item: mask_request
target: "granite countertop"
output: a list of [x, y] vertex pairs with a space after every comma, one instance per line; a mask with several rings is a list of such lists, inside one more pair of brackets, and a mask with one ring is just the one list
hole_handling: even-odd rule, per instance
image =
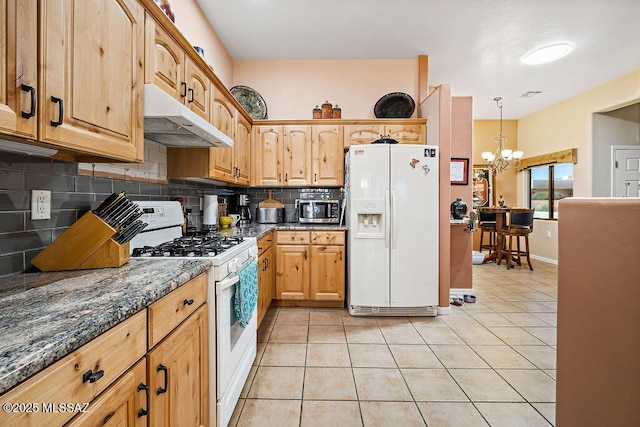
[[22, 274], [0, 278], [0, 382], [0, 394], [4, 392], [67, 355], [117, 324], [130, 317], [191, 279], [207, 271], [211, 264], [209, 260], [165, 260], [161, 261], [132, 259], [121, 268]]
[[340, 231], [349, 230], [346, 226], [334, 224], [312, 224], [290, 223], [264, 224], [251, 223], [240, 227], [231, 227], [227, 229], [220, 229], [221, 235], [231, 236], [241, 234], [246, 237], [254, 237], [258, 239], [275, 230], [325, 230]]

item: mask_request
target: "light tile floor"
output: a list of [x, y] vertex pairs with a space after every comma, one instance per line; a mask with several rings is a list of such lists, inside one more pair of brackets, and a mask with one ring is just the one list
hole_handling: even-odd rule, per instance
[[452, 315], [433, 318], [373, 318], [351, 317], [345, 309], [271, 308], [261, 326], [258, 339], [258, 354], [231, 421], [230, 426], [341, 426], [495, 426], [548, 426], [554, 424], [555, 412], [557, 266], [534, 261], [535, 272], [519, 266], [511, 270], [492, 264], [473, 266], [473, 283], [477, 302], [460, 307], [452, 306]]

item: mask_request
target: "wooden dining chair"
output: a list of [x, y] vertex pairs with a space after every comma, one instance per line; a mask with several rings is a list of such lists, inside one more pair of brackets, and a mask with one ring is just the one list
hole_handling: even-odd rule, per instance
[[[496, 250], [496, 212], [488, 212], [483, 208], [478, 208], [478, 226], [480, 229], [480, 239], [479, 252], [483, 252], [483, 249], [488, 249], [490, 254]], [[488, 235], [488, 244], [484, 244], [484, 235], [486, 232]]]
[[[533, 230], [534, 209], [518, 208], [509, 208], [508, 223], [498, 231], [502, 237], [505, 244], [505, 248], [498, 248], [499, 251], [507, 250], [507, 269], [513, 268], [513, 263], [514, 259], [521, 266], [521, 257], [525, 255], [529, 267], [533, 272], [533, 268], [530, 260], [529, 243], [528, 236]], [[520, 241], [520, 237], [524, 237], [525, 249], [521, 251]], [[513, 238], [516, 238], [516, 250], [513, 249]], [[498, 265], [500, 265], [502, 258], [499, 253], [498, 260]]]

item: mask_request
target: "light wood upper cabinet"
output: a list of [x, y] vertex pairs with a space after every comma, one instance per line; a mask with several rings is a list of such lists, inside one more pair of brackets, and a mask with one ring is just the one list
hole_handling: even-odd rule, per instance
[[344, 148], [347, 149], [352, 145], [369, 144], [378, 139], [383, 135], [388, 135], [400, 143], [417, 144], [426, 144], [426, 124], [416, 124], [414, 119], [413, 123], [381, 124], [370, 124], [344, 125]]
[[385, 135], [389, 135], [392, 139], [396, 139], [399, 143], [414, 144], [426, 144], [426, 126], [422, 125], [417, 125], [400, 124], [396, 125], [385, 125]]
[[234, 141], [235, 159], [235, 165], [236, 169], [235, 174], [235, 182], [242, 185], [249, 185], [251, 176], [251, 124], [241, 115], [236, 113], [236, 133]]
[[307, 186], [311, 184], [311, 153], [312, 149], [311, 138], [311, 126], [284, 126], [284, 140], [283, 165], [284, 181], [282, 184], [288, 186]]
[[278, 186], [282, 185], [283, 155], [283, 130], [281, 126], [253, 126], [253, 141], [252, 139], [254, 157], [253, 158], [254, 163], [252, 177], [253, 185], [262, 186]]
[[333, 125], [319, 125], [312, 128], [312, 159], [313, 185], [322, 186], [342, 186], [344, 182], [344, 165], [343, 138], [343, 130], [341, 126]]
[[210, 106], [211, 88], [211, 82], [204, 72], [194, 63], [187, 57], [185, 63], [185, 79], [187, 84], [186, 105], [194, 112], [209, 122], [211, 114]]
[[208, 391], [207, 304], [205, 304], [179, 326], [147, 355], [148, 377], [151, 394], [149, 421], [149, 426], [191, 426], [208, 425]]
[[135, 0], [74, 1], [69, 0], [51, 1], [40, 0], [40, 12], [41, 19], [39, 105], [39, 140], [76, 152], [125, 160], [143, 160], [143, 107], [142, 92], [144, 48], [144, 8]]
[[370, 124], [365, 125], [344, 125], [344, 148], [346, 149], [353, 145], [368, 144], [380, 138], [381, 135], [384, 134], [384, 125]]
[[153, 83], [207, 121], [211, 120], [211, 81], [204, 71], [189, 58], [179, 44], [149, 16], [145, 24], [145, 83]]
[[37, 0], [0, 0], [0, 60], [0, 115], [0, 133], [5, 133], [16, 136], [32, 139], [37, 138], [37, 91], [38, 87], [37, 62]]

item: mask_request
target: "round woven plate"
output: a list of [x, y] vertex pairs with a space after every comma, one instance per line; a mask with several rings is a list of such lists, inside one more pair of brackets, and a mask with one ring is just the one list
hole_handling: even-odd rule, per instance
[[260, 94], [250, 87], [238, 85], [231, 88], [230, 92], [251, 117], [255, 120], [267, 119], [267, 107], [266, 103]]
[[377, 118], [410, 118], [414, 111], [415, 107], [415, 102], [411, 96], [402, 92], [392, 92], [381, 97], [376, 103], [374, 109], [374, 113]]

